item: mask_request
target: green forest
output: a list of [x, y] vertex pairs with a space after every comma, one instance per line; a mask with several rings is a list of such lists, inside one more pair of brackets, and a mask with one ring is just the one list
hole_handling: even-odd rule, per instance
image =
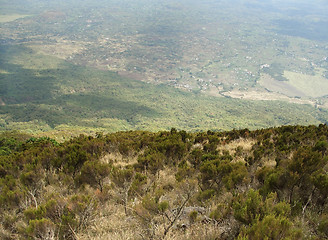
[[79, 133], [112, 132], [131, 130], [145, 130], [150, 131], [169, 130], [172, 126], [185, 131], [225, 130], [244, 128], [254, 129], [285, 125], [304, 125], [326, 123], [328, 118], [328, 111], [324, 108], [317, 108], [313, 106], [280, 101], [268, 101], [240, 99], [235, 99], [228, 97], [207, 96], [199, 92], [189, 92], [162, 84], [156, 85], [146, 83], [121, 76], [114, 72], [98, 70], [90, 67], [75, 65], [66, 61], [38, 53], [27, 47], [0, 46], [0, 51], [4, 53], [0, 58], [0, 131], [9, 130], [18, 130], [37, 135], [44, 131], [49, 135], [58, 135], [58, 131], [69, 136]]
[[180, 131], [174, 128], [169, 131], [152, 132], [142, 131], [129, 131], [106, 134], [99, 132], [94, 136], [81, 135], [64, 142], [59, 142], [47, 137], [38, 138], [18, 132], [5, 132], [0, 135], [0, 239], [185, 239], [328, 239], [328, 157], [328, 125], [321, 124], [317, 126], [285, 126], [251, 131], [247, 129], [218, 132], [211, 131], [195, 133]]

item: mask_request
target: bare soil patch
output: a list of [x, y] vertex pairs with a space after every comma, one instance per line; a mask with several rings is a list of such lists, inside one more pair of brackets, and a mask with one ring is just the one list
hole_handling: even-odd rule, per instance
[[316, 102], [309, 100], [304, 100], [302, 99], [289, 97], [285, 95], [279, 93], [271, 92], [267, 91], [267, 92], [252, 90], [254, 91], [247, 91], [234, 90], [230, 91], [221, 93], [221, 95], [228, 97], [240, 99], [257, 100], [273, 101], [278, 100], [285, 101], [293, 103], [302, 104], [309, 104], [314, 106]]

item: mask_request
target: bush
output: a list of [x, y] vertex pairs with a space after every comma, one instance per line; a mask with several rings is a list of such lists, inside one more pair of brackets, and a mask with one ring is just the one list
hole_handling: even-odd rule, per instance
[[273, 239], [277, 240], [282, 239], [298, 240], [303, 238], [303, 235], [300, 229], [295, 228], [290, 220], [283, 216], [279, 216], [267, 215], [261, 220], [257, 220], [251, 227], [247, 229], [243, 229], [243, 230], [238, 237], [238, 239], [250, 239], [254, 240]]
[[236, 185], [241, 183], [247, 176], [247, 169], [245, 165], [241, 162], [233, 163], [229, 160], [221, 159], [216, 160], [204, 162], [200, 168], [202, 183], [205, 188], [213, 188], [215, 184], [219, 190], [223, 185], [228, 189], [233, 189]]
[[265, 207], [261, 196], [258, 191], [256, 191], [252, 189], [251, 188], [247, 194], [248, 195], [242, 196], [244, 195], [239, 195], [233, 204], [234, 215], [236, 219], [245, 224], [248, 225], [252, 224], [255, 221], [263, 218], [265, 211]]
[[144, 153], [143, 156], [139, 156], [138, 159], [137, 169], [144, 170], [144, 169], [149, 171], [153, 174], [156, 174], [159, 170], [163, 169], [164, 165], [165, 157], [162, 153], [154, 151], [148, 151]]
[[27, 229], [26, 230], [26, 234], [27, 232], [28, 236], [32, 237], [35, 239], [55, 239], [55, 232], [56, 227], [54, 223], [50, 220], [45, 218], [43, 218], [39, 220], [38, 219], [29, 221], [29, 224]]
[[221, 203], [219, 204], [218, 204], [214, 211], [213, 210], [210, 214], [210, 217], [218, 221], [222, 220], [222, 219], [226, 218], [227, 215], [231, 213], [230, 206], [230, 205], [225, 203]]
[[327, 215], [323, 215], [320, 220], [319, 223], [318, 229], [320, 233], [321, 233], [326, 237], [324, 238], [328, 238], [328, 217]]
[[83, 164], [79, 177], [78, 176], [77, 181], [81, 184], [85, 183], [89, 184], [94, 187], [96, 186], [99, 187], [99, 188], [102, 193], [105, 178], [109, 176], [111, 166], [109, 164], [98, 162], [100, 161], [87, 161]]
[[205, 190], [200, 192], [197, 198], [200, 201], [205, 201], [209, 199], [210, 199], [215, 196], [216, 192], [214, 189], [207, 189]]

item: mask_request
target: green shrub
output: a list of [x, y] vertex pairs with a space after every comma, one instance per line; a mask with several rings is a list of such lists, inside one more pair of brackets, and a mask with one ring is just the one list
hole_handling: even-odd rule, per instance
[[328, 216], [326, 215], [322, 215], [324, 216], [321, 216], [319, 223], [318, 229], [320, 233], [321, 233], [326, 237], [324, 238], [328, 238]]
[[248, 225], [252, 224], [255, 221], [263, 218], [265, 211], [265, 206], [263, 200], [262, 202], [262, 197], [259, 193], [259, 192], [252, 189], [250, 189], [247, 194], [248, 195], [239, 195], [233, 204], [234, 215], [236, 219], [245, 224]]
[[257, 219], [257, 221], [248, 228], [243, 230], [239, 235], [238, 239], [250, 239], [254, 240], [273, 239], [277, 240], [282, 239], [298, 240], [304, 238], [301, 230], [294, 227], [291, 221], [285, 217], [281, 216], [276, 217], [272, 215], [267, 215], [261, 220]]
[[158, 206], [158, 210], [161, 212], [165, 212], [169, 207], [169, 203], [167, 201], [163, 201], [159, 203]]
[[111, 166], [110, 165], [105, 163], [101, 163], [100, 161], [88, 161], [84, 162], [80, 172], [80, 174], [77, 179], [77, 181], [81, 184], [85, 183], [89, 184], [94, 187], [99, 187], [99, 188], [102, 193], [105, 178], [109, 176]]
[[210, 199], [216, 195], [216, 191], [213, 189], [207, 189], [205, 190], [200, 192], [198, 195], [197, 199], [200, 201], [205, 201], [209, 199]]
[[189, 213], [189, 222], [192, 224], [196, 222], [198, 216], [198, 212], [197, 211], [193, 211]]
[[30, 220], [29, 223], [28, 228], [27, 226], [26, 232], [28, 235], [29, 236], [35, 239], [54, 239], [55, 235], [56, 227], [54, 223], [50, 220], [45, 218], [41, 218], [41, 219]]
[[135, 176], [131, 185], [130, 192], [130, 196], [139, 196], [143, 195], [144, 191], [143, 187], [147, 182], [147, 176], [141, 173], [137, 172], [136, 172]]
[[231, 212], [229, 204], [225, 203], [221, 203], [217, 205], [215, 209], [211, 212], [209, 216], [214, 219], [218, 221], [219, 221], [227, 217]]

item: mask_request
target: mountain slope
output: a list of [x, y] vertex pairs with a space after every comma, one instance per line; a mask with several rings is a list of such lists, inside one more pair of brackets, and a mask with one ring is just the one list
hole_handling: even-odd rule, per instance
[[39, 54], [24, 46], [2, 46], [1, 51], [5, 53], [0, 57], [1, 95], [2, 103], [0, 107], [1, 121], [1, 129], [35, 129], [44, 130], [59, 129], [64, 126], [86, 127], [90, 129], [98, 128], [109, 131], [114, 131], [136, 129], [152, 130], [157, 129], [169, 129], [173, 126], [179, 128], [193, 131], [202, 129], [225, 130], [235, 128], [255, 128], [291, 124], [318, 124], [328, 118], [327, 111], [316, 109], [311, 106], [285, 103], [277, 101], [250, 101], [219, 97], [204, 96], [203, 94], [183, 91], [163, 85], [153, 85], [121, 77], [115, 73], [72, 64], [54, 57]]
[[293, 239], [328, 239], [328, 173], [328, 128], [326, 124], [318, 126], [289, 126], [252, 131], [244, 130], [215, 133], [211, 131], [199, 133], [189, 133], [173, 129], [156, 133], [136, 131], [114, 133], [105, 135], [100, 133], [95, 137], [82, 135], [61, 143], [49, 138], [30, 138], [26, 135], [8, 133], [0, 134], [0, 223], [0, 239], [137, 239], [190, 239]]

